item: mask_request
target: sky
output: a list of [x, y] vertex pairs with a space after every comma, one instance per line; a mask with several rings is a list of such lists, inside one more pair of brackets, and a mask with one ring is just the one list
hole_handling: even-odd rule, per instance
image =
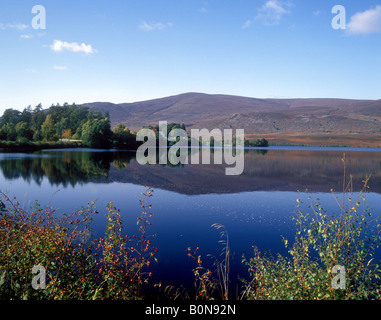
[[100, 101], [116, 103], [141, 101], [189, 92], [200, 92], [212, 94], [227, 94], [261, 98], [328, 98], [381, 99], [381, 0], [341, 1], [321, 0], [317, 1], [293, 0], [78, 0], [0, 0], [0, 115], [7, 108], [22, 109], [30, 105], [33, 107], [40, 103], [45, 107], [59, 103], [82, 103]]

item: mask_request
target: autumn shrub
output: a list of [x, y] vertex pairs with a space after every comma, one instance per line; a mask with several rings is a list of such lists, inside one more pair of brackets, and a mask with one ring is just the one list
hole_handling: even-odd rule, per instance
[[[0, 210], [0, 299], [142, 299], [142, 285], [147, 282], [150, 275], [148, 268], [157, 250], [151, 246], [151, 238], [156, 235], [148, 235], [147, 228], [151, 223], [147, 219], [152, 217], [151, 206], [148, 202], [152, 194], [152, 190], [148, 187], [140, 204], [143, 209], [137, 220], [142, 226], [139, 230], [139, 235], [132, 236], [124, 235], [122, 231], [123, 225], [119, 210], [111, 202], [107, 205], [105, 237], [94, 239], [91, 227], [93, 216], [98, 213], [93, 202], [81, 209], [68, 214], [59, 215], [54, 209], [43, 209], [36, 201], [29, 210], [21, 206], [16, 200], [1, 192]], [[46, 289], [35, 290], [31, 285], [34, 275], [31, 270], [36, 265], [43, 266], [46, 271]]]
[[157, 248], [152, 247], [152, 240], [156, 235], [149, 235], [146, 230], [151, 224], [149, 219], [153, 217], [151, 211], [151, 204], [148, 203], [153, 194], [153, 190], [149, 186], [143, 194], [145, 200], [140, 200], [140, 205], [143, 210], [137, 220], [140, 234], [131, 236], [123, 235], [122, 231], [123, 227], [119, 209], [118, 209], [111, 203], [107, 205], [107, 221], [105, 237], [96, 240], [96, 250], [99, 251], [97, 262], [97, 281], [98, 285], [95, 291], [93, 298], [100, 298], [124, 300], [129, 299], [142, 299], [142, 286], [147, 283], [152, 274], [148, 269], [152, 260], [156, 260], [155, 256]]
[[[204, 267], [202, 261], [202, 256], [197, 254], [200, 248], [198, 246], [192, 253], [191, 248], [188, 248], [187, 251], [188, 256], [194, 260], [196, 264], [192, 271], [194, 275], [195, 279], [195, 295], [194, 300], [214, 300], [214, 293], [217, 287], [217, 283], [210, 269]], [[179, 297], [179, 293], [183, 293], [181, 291], [179, 292], [177, 287], [176, 291], [177, 291], [173, 298], [176, 299]], [[166, 288], [168, 292], [174, 291], [172, 287], [170, 286]], [[189, 295], [187, 294], [187, 295], [189, 299]]]
[[[192, 271], [194, 276], [195, 292], [194, 300], [229, 300], [230, 266], [231, 251], [230, 250], [229, 235], [225, 226], [215, 223], [211, 226], [220, 232], [220, 238], [219, 242], [222, 246], [222, 250], [220, 256], [221, 258], [208, 254], [207, 256], [212, 259], [213, 263], [211, 268], [207, 268], [203, 263], [201, 254], [199, 254], [200, 247], [198, 247], [192, 251], [190, 247], [186, 249], [188, 257], [195, 261], [195, 265]], [[169, 298], [174, 300], [181, 299], [190, 299], [191, 297], [188, 291], [183, 286], [177, 287], [170, 285], [165, 288], [165, 292], [167, 293]]]

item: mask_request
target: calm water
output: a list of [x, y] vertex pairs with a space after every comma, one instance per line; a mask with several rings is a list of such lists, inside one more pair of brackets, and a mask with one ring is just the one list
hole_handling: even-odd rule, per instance
[[136, 218], [141, 209], [138, 202], [147, 185], [155, 189], [152, 201], [154, 217], [151, 231], [158, 235], [154, 243], [158, 248], [158, 263], [153, 266], [153, 283], [161, 281], [164, 287], [169, 284], [193, 287], [193, 273], [194, 261], [187, 256], [186, 249], [200, 247], [199, 253], [203, 255], [206, 266], [213, 261], [206, 254], [219, 256], [221, 249], [219, 232], [210, 226], [214, 223], [223, 224], [229, 233], [231, 249], [234, 255], [232, 263], [232, 281], [234, 286], [238, 274], [247, 277], [246, 268], [241, 262], [242, 254], [249, 258], [254, 244], [262, 251], [286, 253], [281, 236], [287, 237], [292, 243], [295, 233], [293, 217], [296, 211], [296, 200], [299, 196], [305, 200], [307, 210], [308, 197], [318, 198], [328, 212], [337, 212], [339, 208], [330, 190], [334, 189], [338, 194], [342, 190], [343, 166], [341, 159], [346, 154], [347, 173], [353, 174], [354, 191], [360, 190], [365, 176], [372, 174], [366, 205], [371, 207], [374, 216], [381, 215], [381, 149], [286, 148], [252, 149], [245, 154], [245, 170], [241, 176], [226, 176], [222, 165], [187, 165], [178, 167], [157, 165], [141, 166], [135, 160], [133, 152], [90, 150], [85, 149], [45, 151], [33, 153], [0, 153], [0, 190], [16, 196], [20, 202], [27, 204], [37, 199], [42, 206], [50, 206], [58, 208], [60, 212], [69, 212], [84, 206], [90, 201], [97, 199], [96, 205], [100, 213], [94, 220], [95, 236], [101, 236], [104, 231], [104, 210], [106, 203], [113, 201], [121, 210], [127, 233], [136, 234]]

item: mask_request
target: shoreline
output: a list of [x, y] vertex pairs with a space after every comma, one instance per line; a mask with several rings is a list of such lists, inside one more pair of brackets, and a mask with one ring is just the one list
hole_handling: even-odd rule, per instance
[[38, 151], [44, 149], [58, 149], [79, 148], [84, 146], [81, 143], [77, 142], [48, 142], [50, 141], [44, 142], [24, 142], [4, 141], [0, 141], [0, 152], [10, 152], [8, 153], [17, 152], [29, 152]]
[[[280, 151], [285, 150], [308, 151], [333, 151], [364, 152], [381, 152], [381, 147], [372, 147], [338, 146], [321, 146], [299, 145], [271, 145], [267, 147], [244, 147], [241, 149], [248, 150], [261, 150], [268, 151], [275, 150]], [[44, 150], [79, 149], [85, 149], [94, 152], [98, 151], [105, 152], [136, 152], [136, 150], [130, 149], [124, 149], [112, 148], [106, 149], [92, 148], [81, 145], [63, 144], [51, 145], [47, 145], [19, 145], [11, 147], [4, 147], [0, 146], [0, 153], [26, 153], [39, 151]], [[211, 147], [211, 151], [213, 151], [215, 147]]]
[[[245, 146], [244, 150], [286, 150], [289, 148], [294, 148], [302, 150], [319, 151], [323, 148], [329, 151], [341, 151], [345, 149], [348, 151], [370, 151], [377, 152], [381, 151], [381, 146], [370, 145], [344, 144], [321, 144], [295, 143], [279, 142], [271, 141], [268, 147], [259, 147]], [[33, 142], [35, 141], [27, 142], [5, 141], [0, 141], [0, 153], [26, 152], [31, 152], [43, 150], [68, 149], [76, 149], [83, 148], [95, 150], [98, 148], [91, 148], [84, 145], [79, 141], [41, 141]], [[113, 147], [102, 149], [102, 150], [125, 151], [135, 151], [137, 150]], [[214, 149], [214, 146], [210, 146], [211, 149]]]

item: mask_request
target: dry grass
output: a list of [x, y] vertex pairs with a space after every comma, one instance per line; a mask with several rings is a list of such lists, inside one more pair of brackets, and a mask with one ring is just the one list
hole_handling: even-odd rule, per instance
[[[261, 134], [261, 138], [262, 137], [268, 140], [270, 144], [284, 144], [316, 146], [337, 146], [360, 147], [381, 147], [381, 135], [353, 134], [348, 135], [328, 134], [311, 134], [289, 133], [284, 133], [280, 134], [276, 133], [269, 133], [267, 134]], [[246, 138], [250, 140], [259, 138], [257, 135], [247, 134]]]

